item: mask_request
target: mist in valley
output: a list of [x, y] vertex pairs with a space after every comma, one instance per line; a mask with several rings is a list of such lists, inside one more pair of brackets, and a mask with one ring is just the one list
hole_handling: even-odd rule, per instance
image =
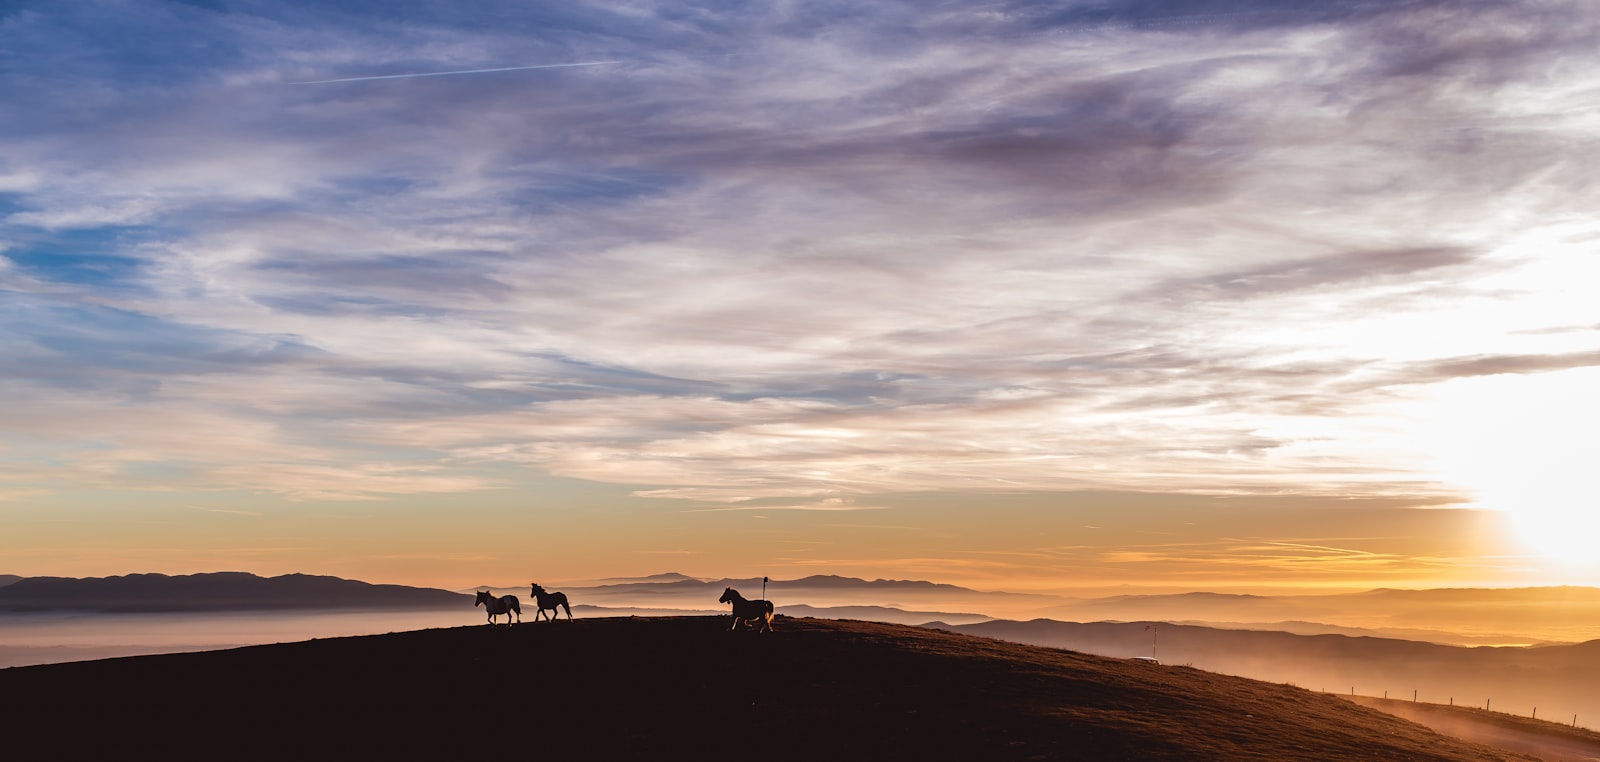
[[465, 607], [458, 610], [357, 611], [294, 611], [136, 614], [113, 614], [80, 612], [0, 613], [0, 668], [138, 655], [210, 650], [235, 647], [485, 623], [482, 610]]
[[[826, 619], [857, 619], [920, 625], [1119, 658], [1156, 657], [1160, 662], [1328, 692], [1478, 707], [1591, 727], [1600, 725], [1600, 700], [1590, 689], [1600, 681], [1600, 592], [1587, 588], [1533, 588], [1494, 590], [1383, 590], [1335, 594], [1247, 595], [1204, 593], [1091, 597], [977, 590], [916, 580], [871, 580], [818, 575], [794, 580], [706, 579], [672, 574], [643, 578], [549, 584], [567, 594], [579, 619], [614, 616], [708, 616], [726, 612], [716, 599], [727, 586], [773, 601], [780, 616]], [[458, 607], [358, 611], [344, 608], [222, 612], [102, 613], [74, 609], [0, 612], [0, 667], [221, 648], [425, 629], [486, 625], [486, 613], [465, 598]], [[522, 598], [522, 626], [561, 626], [538, 622], [527, 587], [485, 585], [477, 588]]]

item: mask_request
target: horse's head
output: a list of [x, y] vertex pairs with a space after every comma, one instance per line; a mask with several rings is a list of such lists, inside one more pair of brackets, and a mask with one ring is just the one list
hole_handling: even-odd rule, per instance
[[486, 591], [478, 591], [476, 594], [475, 607], [484, 605], [492, 600], [490, 592]]
[[725, 588], [725, 591], [719, 599], [719, 603], [727, 603], [736, 599], [740, 595], [732, 588]]
[[545, 591], [540, 584], [533, 583], [531, 586], [531, 594], [537, 595], [545, 593]]

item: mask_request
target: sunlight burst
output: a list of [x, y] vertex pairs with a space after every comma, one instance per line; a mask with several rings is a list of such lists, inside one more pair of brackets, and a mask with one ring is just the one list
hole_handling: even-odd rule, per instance
[[1535, 554], [1562, 565], [1600, 566], [1595, 543], [1600, 524], [1600, 494], [1593, 477], [1595, 452], [1600, 452], [1600, 407], [1594, 403], [1594, 389], [1600, 389], [1600, 368], [1583, 368], [1535, 375], [1506, 374], [1454, 380], [1443, 385], [1437, 397], [1438, 428], [1434, 446], [1446, 481], [1469, 491], [1480, 506], [1508, 512], [1519, 539]]

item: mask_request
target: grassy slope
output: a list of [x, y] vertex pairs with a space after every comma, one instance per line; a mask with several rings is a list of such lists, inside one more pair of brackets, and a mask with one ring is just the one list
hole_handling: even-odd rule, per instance
[[1471, 707], [1432, 704], [1385, 698], [1353, 696], [1344, 698], [1352, 702], [1384, 711], [1450, 735], [1536, 756], [1550, 762], [1600, 759], [1600, 733], [1559, 723]]
[[1435, 734], [1419, 726], [1324, 694], [1178, 667], [1160, 667], [963, 635], [878, 623], [780, 619], [775, 635], [724, 632], [725, 617], [595, 619], [496, 627], [474, 626], [184, 654], [139, 657], [0, 670], [0, 722], [16, 730], [11, 737], [55, 742], [64, 756], [118, 759], [222, 754], [255, 758], [353, 753], [359, 757], [571, 752], [607, 759], [675, 752], [717, 757], [753, 753], [768, 759], [1397, 760], [1492, 760], [1521, 758]]

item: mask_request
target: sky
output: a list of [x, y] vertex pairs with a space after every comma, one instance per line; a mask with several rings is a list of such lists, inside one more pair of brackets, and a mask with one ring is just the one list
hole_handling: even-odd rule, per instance
[[0, 6], [0, 573], [27, 575], [295, 571], [446, 588], [680, 572], [707, 577], [822, 574], [925, 579], [995, 589], [1272, 589], [1600, 583], [1588, 546], [1600, 524], [1592, 458], [1600, 449], [1600, 219], [1593, 214], [1600, 168], [1600, 18], [1588, 2], [1137, 0], [1037, 2], [601, 2], [10, 0]]

